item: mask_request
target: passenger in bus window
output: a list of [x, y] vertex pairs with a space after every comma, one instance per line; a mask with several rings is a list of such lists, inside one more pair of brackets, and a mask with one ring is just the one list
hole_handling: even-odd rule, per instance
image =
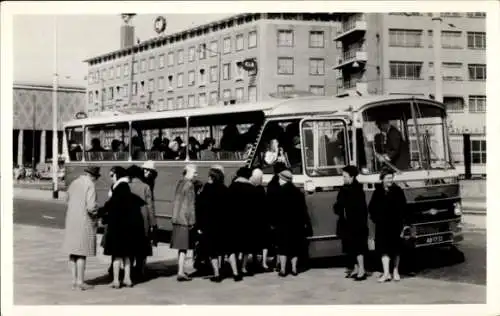
[[277, 254], [279, 255], [280, 269], [279, 276], [284, 277], [288, 274], [286, 269], [288, 260], [291, 262], [291, 274], [295, 276], [298, 275], [298, 259], [302, 254], [307, 242], [307, 236], [311, 234], [311, 226], [304, 195], [293, 183], [293, 174], [288, 170], [284, 170], [278, 174], [280, 188], [277, 195], [276, 206], [277, 206], [276, 227], [276, 236]]
[[151, 147], [151, 151], [156, 152], [161, 152], [162, 150], [162, 141], [161, 137], [156, 137], [153, 141], [153, 146]]
[[131, 138], [132, 158], [132, 160], [142, 160], [143, 158], [144, 152], [145, 150], [144, 145], [140, 137], [136, 135]]
[[375, 250], [381, 257], [383, 269], [383, 274], [378, 281], [381, 282], [391, 281], [390, 264], [391, 258], [393, 261], [393, 271], [392, 278], [396, 281], [400, 281], [399, 266], [401, 249], [403, 245], [402, 238], [404, 223], [404, 211], [406, 208], [406, 200], [404, 192], [398, 185], [394, 183], [394, 171], [385, 169], [380, 173], [380, 179], [382, 183], [377, 185], [369, 204], [369, 209], [370, 217], [375, 225]]
[[216, 154], [213, 149], [214, 149], [215, 142], [211, 137], [210, 139], [209, 137], [204, 139], [201, 152], [200, 153], [200, 159], [204, 161], [213, 161], [217, 160]]
[[292, 169], [292, 173], [297, 174], [295, 173], [300, 173], [302, 168], [302, 157], [301, 148], [300, 137], [298, 136], [294, 136], [292, 142], [292, 146], [287, 153], [291, 169]]
[[337, 195], [337, 199], [333, 207], [335, 212], [338, 216], [337, 229], [337, 235], [341, 238], [343, 247], [343, 252], [347, 254], [348, 258], [347, 274], [346, 277], [353, 278], [357, 281], [362, 281], [367, 278], [364, 263], [364, 257], [368, 249], [368, 212], [363, 187], [357, 180], [358, 170], [356, 166], [349, 165], [343, 168], [343, 172], [344, 184]]
[[288, 161], [288, 158], [282, 147], [280, 147], [280, 145], [277, 139], [272, 139], [270, 142], [269, 147], [264, 156], [264, 162], [268, 165], [273, 165], [278, 162], [281, 162], [288, 166], [290, 165]]
[[196, 193], [195, 182], [197, 175], [197, 169], [195, 165], [189, 164], [184, 169], [183, 174], [183, 178], [176, 183], [172, 220], [173, 230], [172, 228], [171, 249], [178, 249], [178, 267], [177, 280], [180, 282], [193, 280], [184, 271], [185, 260], [188, 250], [193, 248], [194, 244], [193, 235], [193, 228], [196, 223], [195, 208]]
[[171, 160], [178, 160], [180, 159], [179, 150], [179, 143], [176, 141], [174, 140], [170, 142], [168, 148], [169, 149], [166, 154], [166, 159]]
[[379, 120], [375, 123], [380, 131], [380, 136], [376, 136], [378, 138], [376, 147], [381, 147], [382, 151], [376, 153], [378, 160], [382, 163], [388, 162], [400, 170], [407, 170], [410, 166], [410, 155], [408, 142], [404, 140], [400, 131], [386, 120]]
[[236, 125], [234, 124], [229, 124], [224, 128], [222, 137], [220, 143], [220, 147], [221, 151], [226, 151], [233, 152], [238, 150], [240, 138], [240, 134], [238, 129]]
[[90, 147], [89, 152], [102, 152], [106, 150], [101, 146], [101, 144], [100, 139], [96, 138], [93, 138], [91, 141], [91, 149]]
[[187, 148], [190, 161], [191, 160], [198, 160], [199, 157], [197, 156], [199, 155], [200, 145], [197, 139], [191, 136], [188, 140], [188, 148]]
[[121, 143], [118, 139], [114, 139], [113, 141], [112, 139], [111, 146], [111, 151], [114, 152], [119, 152], [120, 147], [120, 143]]

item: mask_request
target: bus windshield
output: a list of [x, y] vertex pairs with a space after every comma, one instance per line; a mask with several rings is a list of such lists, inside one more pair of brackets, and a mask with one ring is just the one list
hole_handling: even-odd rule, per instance
[[424, 102], [414, 100], [413, 105], [409, 100], [401, 103], [383, 105], [371, 107], [363, 112], [363, 118], [364, 152], [366, 156], [363, 160], [362, 169], [364, 173], [376, 173], [386, 166], [396, 171], [414, 170], [445, 169], [451, 167], [449, 148], [445, 126], [446, 114], [445, 110], [435, 105]]

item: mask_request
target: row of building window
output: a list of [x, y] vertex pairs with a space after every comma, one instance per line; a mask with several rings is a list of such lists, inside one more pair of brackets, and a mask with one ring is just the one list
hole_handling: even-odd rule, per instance
[[[469, 113], [482, 113], [486, 112], [486, 95], [468, 95], [468, 109]], [[452, 112], [464, 112], [465, 108], [465, 102], [463, 97], [455, 96], [443, 96], [443, 102], [446, 106], [447, 111]]]
[[[390, 61], [390, 79], [418, 80], [423, 79], [421, 73], [423, 62], [411, 61]], [[443, 63], [443, 80], [453, 80], [458, 81], [463, 80], [462, 69], [462, 63]], [[486, 64], [468, 64], [468, 80], [473, 81], [482, 81], [486, 80]], [[433, 79], [433, 64], [429, 62], [429, 74], [431, 74], [428, 79]]]
[[[180, 49], [175, 52], [172, 51], [166, 54], [163, 53], [157, 56], [150, 56], [148, 60], [144, 58], [138, 61], [134, 61], [132, 66], [134, 74], [147, 72], [165, 68], [165, 66], [172, 67], [176, 64], [181, 65], [185, 63], [185, 54], [184, 49]], [[217, 41], [210, 42], [208, 49], [202, 44], [198, 49], [194, 46], [188, 47], [187, 61], [191, 63], [196, 60], [196, 54], [198, 54], [198, 60], [205, 60], [207, 56], [214, 57], [220, 54], [229, 54], [233, 52], [233, 37], [224, 37], [222, 52], [219, 52], [218, 43]], [[104, 69], [98, 70], [89, 74], [89, 84], [98, 83], [101, 80], [120, 79], [122, 76], [122, 67], [124, 77], [128, 76], [130, 72], [130, 63], [124, 63], [126, 64], [113, 66], [108, 69]], [[294, 35], [293, 30], [278, 30], [277, 35], [277, 45], [281, 47], [294, 47]], [[324, 31], [310, 31], [309, 40], [309, 46], [312, 48], [323, 48], [325, 45]], [[244, 34], [237, 34], [234, 39], [234, 51], [238, 52], [244, 49]], [[248, 35], [248, 42], [247, 47], [250, 49], [257, 47], [257, 31], [251, 31]]]
[[[459, 12], [443, 12], [439, 14], [442, 17], [455, 17], [457, 18], [467, 16], [465, 17], [474, 18], [485, 18], [487, 13], [483, 12], [465, 12], [467, 13]], [[391, 12], [393, 13], [389, 13], [389, 15], [396, 15], [415, 16], [423, 16], [426, 14], [419, 12]], [[432, 13], [427, 13], [426, 12], [427, 16], [431, 16], [434, 14]]]
[[[471, 142], [471, 160], [472, 164], [487, 164], [487, 159], [486, 140], [474, 139], [469, 142]], [[463, 163], [464, 158], [463, 147], [464, 146], [463, 142], [463, 138], [455, 139], [457, 138], [450, 138], [450, 145], [452, 152], [452, 157], [455, 163]]]
[[[392, 47], [407, 47], [416, 48], [423, 47], [423, 30], [397, 29], [389, 29], [389, 45]], [[462, 31], [442, 31], [441, 34], [442, 48], [455, 49], [463, 49], [465, 45], [462, 35]], [[467, 32], [467, 49], [486, 49], [486, 32]], [[433, 47], [432, 37], [433, 35], [433, 31], [429, 29], [428, 34], [430, 40], [429, 47]]]

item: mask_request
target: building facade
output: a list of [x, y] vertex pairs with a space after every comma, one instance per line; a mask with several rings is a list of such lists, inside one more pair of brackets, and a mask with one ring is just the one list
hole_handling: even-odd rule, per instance
[[[433, 97], [435, 90], [434, 75], [433, 30], [432, 13], [345, 13], [338, 15], [340, 23], [338, 32], [334, 39], [341, 51], [336, 67], [337, 73], [338, 96], [356, 91], [364, 94], [410, 94]], [[442, 19], [441, 42], [441, 75], [443, 79], [443, 100], [449, 114], [448, 124], [451, 135], [451, 146], [455, 161], [463, 162], [463, 133], [471, 134], [472, 161], [474, 165], [486, 165], [486, 22], [485, 13], [455, 13], [445, 12], [440, 14]]]
[[[37, 164], [43, 162], [52, 157], [52, 137], [53, 133], [52, 106], [52, 85], [24, 83], [15, 83], [13, 89], [13, 158], [14, 164], [25, 165], [32, 165], [33, 161]], [[59, 154], [62, 154], [62, 124], [67, 121], [75, 118], [75, 114], [79, 112], [85, 111], [85, 88], [79, 87], [60, 86], [58, 89], [58, 120]]]
[[[269, 99], [271, 94], [287, 92], [291, 90], [303, 90], [322, 95], [335, 95], [336, 90], [333, 66], [337, 59], [335, 43], [331, 40], [337, 29], [337, 25], [332, 14], [301, 14], [260, 13], [238, 15], [171, 35], [158, 37], [135, 45], [124, 41], [120, 50], [86, 60], [89, 65], [87, 96], [87, 109], [90, 114], [105, 110], [131, 108], [164, 110], [213, 105], [221, 102], [238, 103]], [[244, 63], [250, 63], [251, 67], [245, 67]]]

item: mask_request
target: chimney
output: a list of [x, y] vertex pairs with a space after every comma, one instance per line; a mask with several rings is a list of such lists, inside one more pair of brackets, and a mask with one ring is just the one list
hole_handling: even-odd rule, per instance
[[121, 17], [124, 23], [121, 27], [120, 32], [120, 49], [122, 49], [134, 46], [135, 31], [135, 27], [132, 25], [130, 23], [132, 19], [136, 14], [130, 13], [126, 13], [128, 14], [121, 14]]

